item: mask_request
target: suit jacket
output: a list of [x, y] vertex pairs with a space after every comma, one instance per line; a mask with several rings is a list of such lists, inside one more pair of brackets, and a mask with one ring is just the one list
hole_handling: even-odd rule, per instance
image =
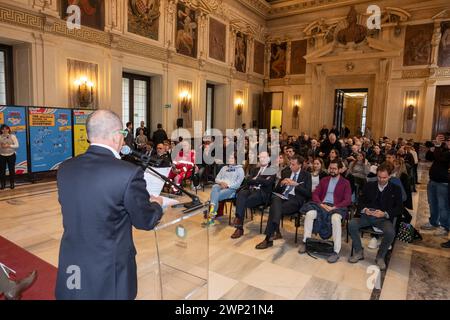
[[307, 156], [311, 156], [311, 157], [315, 158], [319, 157], [319, 153], [321, 152], [319, 147], [316, 147], [313, 151], [313, 148], [310, 148], [307, 153]]
[[124, 140], [125, 140], [125, 144], [129, 146], [130, 148], [134, 148], [134, 141], [135, 143], [134, 139], [133, 132], [127, 129], [124, 129], [128, 131], [128, 135], [127, 136]]
[[[63, 163], [58, 170], [57, 179], [59, 201], [61, 205], [64, 231], [61, 241], [56, 289], [56, 299], [122, 299], [134, 299], [137, 293], [136, 252], [132, 236], [132, 226], [138, 229], [147, 230], [153, 229], [162, 216], [162, 209], [159, 204], [149, 202], [149, 196], [143, 176], [143, 170], [139, 167], [115, 158], [111, 150], [98, 146], [90, 146], [86, 153]], [[66, 270], [72, 266], [77, 266], [80, 271], [81, 289], [70, 290], [67, 285], [72, 274]]]
[[[311, 197], [312, 184], [311, 175], [308, 171], [301, 170], [298, 176], [296, 181], [301, 184], [295, 187], [295, 197], [299, 200], [304, 202], [310, 199]], [[287, 168], [282, 171], [281, 179], [280, 180], [275, 188], [275, 192], [282, 194], [286, 190], [286, 186], [282, 186], [281, 183], [284, 179], [291, 177], [292, 173], [291, 169]]]
[[376, 197], [378, 192], [378, 181], [369, 182], [364, 185], [362, 192], [359, 198], [358, 211], [359, 212], [365, 208], [369, 208], [378, 209], [387, 212], [391, 221], [392, 221], [395, 216], [400, 216], [403, 210], [403, 204], [401, 191], [400, 187], [396, 185], [390, 181], [384, 190], [381, 205], [377, 206], [376, 203]]
[[262, 194], [262, 198], [266, 201], [270, 201], [271, 194], [275, 183], [277, 171], [271, 168], [270, 166], [266, 168], [262, 175], [258, 176], [258, 178], [254, 179], [257, 175], [260, 169], [260, 166], [250, 169], [250, 175], [246, 177], [245, 182], [245, 188], [259, 188], [259, 190]]
[[160, 143], [163, 143], [163, 141], [168, 139], [167, 133], [166, 133], [164, 129], [157, 129], [153, 134], [152, 140], [153, 140], [155, 146]]
[[[351, 197], [352, 193], [350, 184], [348, 180], [341, 176], [339, 180], [334, 191], [334, 207], [339, 208], [347, 208], [351, 203]], [[327, 176], [320, 180], [319, 184], [314, 191], [312, 195], [312, 201], [319, 204], [322, 203], [325, 198], [328, 188], [330, 182], [331, 176]]]

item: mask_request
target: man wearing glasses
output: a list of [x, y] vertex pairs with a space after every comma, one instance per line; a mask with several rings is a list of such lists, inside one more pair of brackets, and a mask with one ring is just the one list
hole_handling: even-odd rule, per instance
[[122, 300], [135, 299], [137, 292], [137, 271], [135, 258], [136, 252], [132, 236], [132, 226], [138, 229], [149, 230], [154, 228], [162, 216], [162, 197], [149, 197], [142, 168], [120, 160], [119, 151], [124, 143], [124, 135], [131, 135], [122, 129], [121, 119], [113, 112], [106, 110], [98, 110], [89, 116], [86, 123], [87, 133], [91, 145], [85, 154], [66, 161], [59, 168], [57, 178], [59, 200], [62, 210], [64, 232], [61, 241], [56, 289], [56, 298], [66, 300], [80, 299], [85, 300], [95, 299]]

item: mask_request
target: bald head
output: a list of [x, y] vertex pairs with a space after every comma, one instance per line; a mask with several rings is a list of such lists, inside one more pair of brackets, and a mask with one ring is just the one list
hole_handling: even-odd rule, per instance
[[90, 141], [95, 143], [96, 140], [105, 140], [112, 139], [116, 132], [114, 132], [122, 129], [122, 124], [121, 120], [114, 112], [107, 110], [98, 110], [88, 116], [86, 124], [87, 134]]
[[88, 116], [86, 124], [86, 128], [88, 137], [91, 143], [95, 143], [104, 144], [110, 146], [116, 150], [120, 150], [123, 144], [123, 135], [118, 131], [122, 129], [122, 122], [120, 118], [114, 112], [107, 110], [98, 110]]

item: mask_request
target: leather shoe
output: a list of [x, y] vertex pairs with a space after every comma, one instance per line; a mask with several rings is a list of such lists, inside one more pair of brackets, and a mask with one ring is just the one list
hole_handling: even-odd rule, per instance
[[233, 225], [236, 226], [241, 226], [242, 224], [241, 218], [240, 220], [237, 216], [233, 221]]
[[235, 232], [231, 235], [231, 238], [234, 239], [240, 238], [244, 233], [244, 231], [242, 229], [236, 228]]
[[441, 247], [444, 248], [450, 248], [450, 240], [446, 242], [441, 244]]
[[3, 289], [4, 288], [1, 288], [5, 296], [6, 300], [20, 300], [22, 296], [22, 293], [30, 287], [32, 286], [32, 285], [35, 281], [37, 277], [37, 271], [33, 271], [32, 273], [23, 279], [18, 281], [10, 280], [8, 282], [7, 288]]
[[274, 240], [282, 239], [283, 238], [280, 232], [274, 232], [273, 236], [271, 238], [272, 242]]
[[271, 241], [263, 240], [262, 242], [255, 246], [257, 247], [254, 248], [259, 249], [266, 249], [273, 246], [273, 241]]

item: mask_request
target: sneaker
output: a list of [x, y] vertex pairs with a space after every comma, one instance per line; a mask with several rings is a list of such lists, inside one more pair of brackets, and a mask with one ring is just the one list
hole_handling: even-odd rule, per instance
[[428, 222], [427, 223], [421, 226], [420, 229], [425, 230], [434, 230], [438, 227], [434, 226]]
[[376, 237], [372, 237], [370, 241], [369, 242], [367, 247], [370, 249], [378, 249], [379, 245], [378, 239]]
[[377, 258], [375, 261], [376, 265], [380, 268], [381, 271], [384, 271], [386, 268], [386, 264], [384, 260], [385, 259]]
[[448, 231], [443, 227], [439, 227], [434, 233], [433, 235], [436, 236], [443, 237], [447, 237], [449, 233], [449, 231]]
[[339, 257], [340, 256], [336, 253], [334, 253], [327, 258], [327, 262], [331, 264], [334, 263], [336, 263], [338, 261]]
[[361, 252], [354, 252], [352, 257], [351, 255], [348, 260], [349, 263], [356, 263], [361, 260], [364, 260], [364, 257], [363, 250], [359, 251]]
[[303, 254], [306, 253], [306, 247], [304, 242], [302, 241], [301, 240], [299, 244], [299, 248], [298, 252], [299, 254]]

